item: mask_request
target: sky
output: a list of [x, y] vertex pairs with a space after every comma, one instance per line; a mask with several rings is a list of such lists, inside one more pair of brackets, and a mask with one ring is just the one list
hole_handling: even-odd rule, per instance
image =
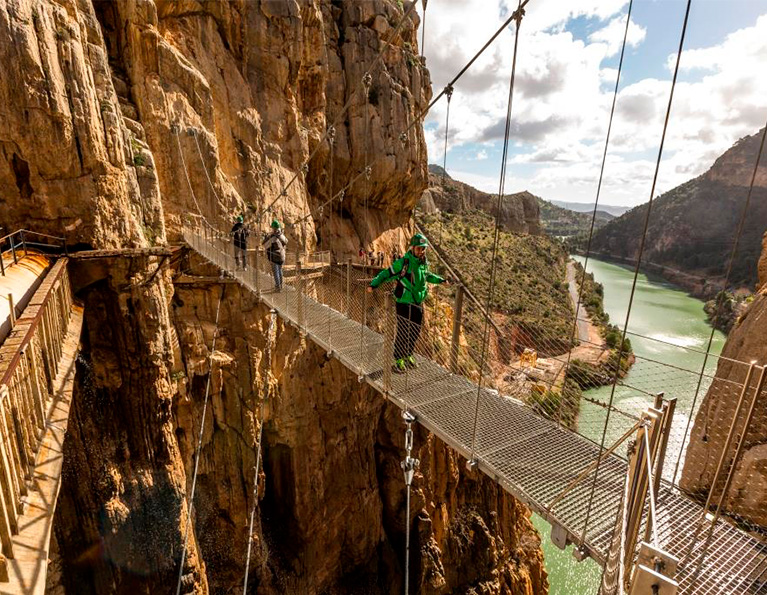
[[[507, 160], [505, 193], [527, 190], [545, 199], [589, 203], [595, 200], [629, 3], [622, 0], [530, 0], [519, 31], [517, 68], [512, 107], [511, 140]], [[656, 196], [706, 171], [716, 158], [741, 137], [754, 134], [767, 123], [767, 0], [693, 0], [656, 188]], [[647, 201], [650, 197], [687, 0], [634, 0], [599, 204], [633, 206]], [[498, 192], [515, 31], [512, 24], [457, 83], [450, 104], [446, 166], [449, 175], [487, 192]], [[427, 6], [424, 53], [436, 96], [518, 5], [517, 0], [430, 0]], [[434, 106], [424, 122], [430, 163], [443, 164], [447, 103], [444, 98]]]

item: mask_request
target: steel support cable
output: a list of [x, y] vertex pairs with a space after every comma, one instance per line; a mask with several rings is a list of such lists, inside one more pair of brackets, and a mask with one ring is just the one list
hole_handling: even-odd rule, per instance
[[[621, 76], [630, 23], [633, 4], [633, 0], [630, 0], [626, 20], [616, 80], [613, 95], [599, 176], [594, 207], [591, 219], [586, 254], [580, 282], [571, 338], [571, 343], [574, 347], [578, 328], [578, 318], [583, 297], [587, 267], [591, 250], [593, 236], [600, 197], [608, 150]], [[568, 353], [566, 369], [569, 370], [572, 348]], [[558, 421], [561, 426], [561, 414], [562, 406], [560, 403]]]
[[643, 433], [646, 458], [648, 481], [650, 512], [651, 517], [647, 522], [651, 525], [653, 540], [653, 544], [656, 548], [660, 548], [657, 532], [657, 528], [658, 522], [656, 508], [656, 498], [654, 486], [653, 467], [653, 462], [651, 456], [651, 451], [648, 432], [646, 427]]
[[[259, 428], [257, 438], [257, 446], [253, 493], [253, 504], [250, 515], [248, 541], [243, 588], [243, 595], [246, 595], [247, 591], [252, 544], [255, 513], [258, 500], [258, 489], [259, 465], [261, 457], [262, 445], [262, 439], [264, 420], [264, 403], [268, 397], [269, 393], [269, 384], [268, 381], [264, 383], [264, 390], [260, 407], [260, 413]], [[270, 312], [270, 320], [267, 332], [267, 336], [265, 358], [267, 365], [271, 366], [272, 340], [276, 315], [276, 310], [272, 309]]]
[[221, 292], [217, 306], [214, 327], [211, 349], [209, 356], [209, 367], [205, 391], [200, 427], [196, 449], [191, 491], [185, 523], [184, 535], [184, 539], [177, 583], [176, 595], [180, 595], [183, 574], [188, 544], [196, 487], [203, 436], [210, 390], [211, 378], [213, 374], [213, 359], [219, 327], [219, 317], [226, 286], [222, 285]]
[[[615, 370], [608, 406], [612, 407], [620, 373], [620, 362], [624, 355], [624, 345], [631, 314], [640, 268], [648, 231], [654, 196], [673, 100], [684, 42], [686, 34], [692, 0], [687, 0], [685, 14], [667, 108], [665, 116], [661, 140], [657, 157], [647, 210], [637, 258], [623, 331], [619, 351], [618, 363]], [[581, 538], [581, 544], [585, 543], [593, 505], [593, 501], [601, 466], [597, 465], [589, 497], [588, 506]], [[600, 454], [603, 450], [609, 425], [611, 409], [607, 408], [600, 444]]]
[[[370, 187], [371, 169], [369, 162], [370, 127], [369, 106], [369, 90], [372, 83], [372, 75], [366, 72], [362, 82], [365, 94], [365, 111], [363, 116], [365, 123], [365, 163], [366, 191], [364, 197], [364, 218], [365, 228], [363, 231], [365, 238], [361, 237], [363, 254], [363, 262], [368, 263], [369, 254], [367, 244], [367, 227], [369, 224], [368, 201], [371, 189]], [[364, 352], [364, 335], [367, 310], [367, 291], [364, 287], [362, 292], [363, 310], [360, 329], [360, 347], [361, 353]], [[417, 4], [413, 1], [411, 8]], [[367, 275], [367, 266], [365, 270]]]
[[176, 126], [175, 134], [176, 138], [182, 165], [189, 188], [196, 208], [204, 223], [211, 229], [218, 232], [217, 228], [209, 223], [207, 219], [203, 214], [199, 204], [197, 200], [196, 195], [192, 186], [189, 174], [184, 157], [178, 132], [178, 126]]
[[[445, 89], [447, 101], [444, 142], [443, 161], [443, 168], [441, 176], [441, 188], [443, 195], [444, 200], [445, 189], [446, 167], [446, 162], [448, 146], [449, 124], [451, 99], [454, 90], [452, 86], [449, 86]], [[443, 226], [441, 212], [440, 214], [440, 231], [439, 240], [440, 246], [442, 241], [442, 230]]]
[[476, 447], [476, 436], [482, 390], [482, 383], [484, 375], [484, 368], [489, 347], [489, 321], [492, 311], [498, 255], [498, 247], [500, 235], [500, 225], [507, 164], [506, 164], [509, 142], [517, 59], [519, 34], [522, 19], [524, 15], [523, 3], [520, 1], [517, 9], [510, 18], [516, 20], [516, 30], [514, 38], [514, 44], [507, 107], [498, 198], [496, 208], [494, 239], [492, 252], [490, 276], [485, 320], [482, 338], [482, 348], [475, 411], [472, 434], [471, 461], [475, 461]]
[[[386, 51], [397, 36], [404, 24], [410, 17], [416, 6], [416, 2], [412, 2], [387, 40], [383, 44], [372, 64], [366, 71], [362, 78], [370, 76], [375, 68], [380, 64]], [[287, 191], [297, 179], [299, 172], [305, 168], [314, 157], [327, 138], [330, 127], [328, 127], [315, 148], [294, 174], [275, 199], [264, 209], [260, 212], [259, 217], [273, 207], [280, 197], [285, 196]], [[331, 127], [338, 127], [342, 122], [347, 112], [353, 103], [353, 100], [360, 86], [356, 85], [352, 90], [349, 97], [336, 118]]]
[[421, 49], [421, 55], [425, 60], [425, 40], [426, 20], [427, 8], [428, 0], [422, 0], [423, 12], [422, 27], [421, 25], [422, 30]]
[[[675, 484], [680, 466], [684, 443], [688, 436], [697, 401], [713, 343], [714, 336], [716, 332], [716, 323], [721, 312], [723, 301], [723, 295], [726, 290], [733, 268], [751, 201], [757, 173], [764, 149], [767, 132], [767, 121], [763, 132], [749, 187], [745, 204], [741, 216], [730, 256], [724, 281], [721, 292], [717, 298], [717, 302], [714, 317], [711, 322], [712, 326], [696, 389], [682, 441], [682, 447], [677, 457], [672, 483]], [[705, 417], [707, 434], [709, 413]]]

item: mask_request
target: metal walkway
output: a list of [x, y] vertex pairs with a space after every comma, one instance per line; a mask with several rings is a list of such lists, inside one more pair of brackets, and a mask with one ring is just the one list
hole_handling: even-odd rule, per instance
[[[566, 532], [568, 542], [579, 544], [585, 553], [603, 565], [608, 559], [613, 532], [621, 505], [627, 470], [627, 460], [614, 454], [603, 461], [595, 490], [591, 514], [582, 540], [593, 481], [580, 482], [551, 508], [554, 499], [599, 455], [599, 445], [550, 419], [541, 416], [523, 402], [490, 389], [478, 390], [477, 383], [428, 358], [419, 357], [420, 367], [403, 375], [389, 375], [383, 366], [387, 336], [368, 327], [367, 307], [344, 302], [322, 287], [303, 280], [301, 265], [295, 266], [292, 278], [289, 273], [282, 291], [271, 292], [272, 278], [257, 265], [246, 271], [236, 270], [228, 241], [202, 229], [185, 229], [184, 237], [192, 249], [260, 297], [262, 301], [354, 373], [400, 407], [414, 413], [421, 424], [464, 457], [475, 459], [479, 469], [553, 525]], [[719, 519], [714, 529], [712, 542], [696, 576], [701, 547], [696, 549], [676, 574], [680, 593], [767, 593], [767, 545], [728, 522]], [[694, 524], [701, 518], [702, 507], [666, 481], [661, 482], [657, 500], [659, 538], [668, 552], [682, 559], [689, 548]]]

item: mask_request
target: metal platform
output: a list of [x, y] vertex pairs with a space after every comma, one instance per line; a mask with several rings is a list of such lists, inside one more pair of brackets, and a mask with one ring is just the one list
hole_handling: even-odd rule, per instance
[[[520, 400], [478, 387], [474, 382], [431, 360], [419, 357], [419, 367], [403, 375], [392, 374], [390, 390], [386, 390], [383, 370], [385, 337], [336, 309], [323, 304], [311, 296], [286, 283], [280, 292], [265, 290], [272, 285], [271, 277], [263, 272], [234, 270], [234, 260], [223, 244], [219, 246], [191, 230], [184, 231], [188, 244], [209, 262], [226, 271], [248, 289], [259, 294], [263, 302], [396, 405], [415, 413], [418, 422], [463, 456], [474, 459], [479, 469], [555, 526], [565, 529], [569, 541], [581, 545], [588, 555], [605, 565], [622, 498], [628, 462], [618, 455], [608, 456], [601, 465], [589, 514], [593, 476], [578, 485], [552, 507], [555, 498], [599, 455], [599, 445], [548, 418], [539, 415]], [[698, 573], [698, 547], [677, 574], [681, 594], [728, 593], [767, 593], [767, 545], [725, 520], [716, 522], [712, 543]], [[701, 517], [702, 507], [664, 480], [658, 495], [658, 533], [668, 552], [682, 559], [689, 548], [695, 522]], [[703, 540], [704, 530], [695, 546]]]

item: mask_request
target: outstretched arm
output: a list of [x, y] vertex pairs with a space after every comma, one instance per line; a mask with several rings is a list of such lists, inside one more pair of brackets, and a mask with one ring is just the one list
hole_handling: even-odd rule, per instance
[[393, 262], [391, 266], [381, 271], [370, 283], [370, 287], [375, 288], [384, 283], [395, 280], [403, 268], [405, 259], [401, 258]]
[[446, 282], [447, 280], [444, 278], [436, 274], [429, 272], [427, 272], [426, 276], [426, 280], [428, 283], [437, 284], [441, 284]]

